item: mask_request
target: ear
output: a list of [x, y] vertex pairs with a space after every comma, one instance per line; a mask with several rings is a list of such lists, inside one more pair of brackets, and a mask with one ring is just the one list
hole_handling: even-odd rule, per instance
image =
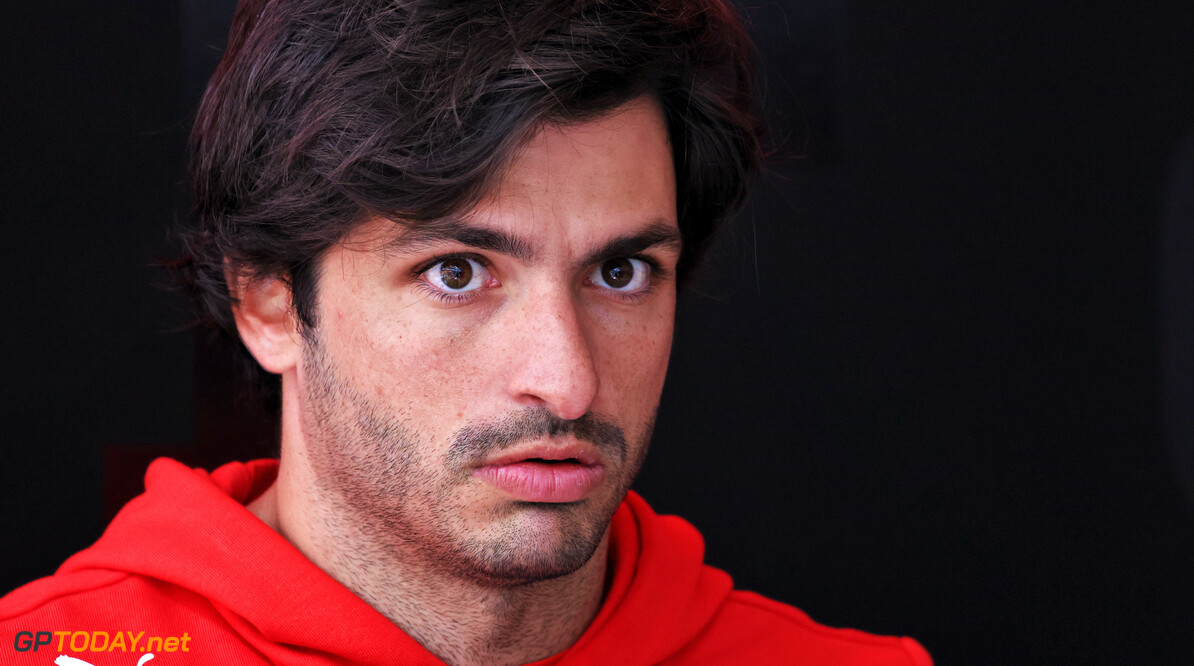
[[234, 295], [233, 313], [241, 340], [264, 370], [274, 374], [282, 374], [296, 365], [301, 353], [301, 343], [291, 297], [291, 290], [284, 280], [278, 277], [259, 279], [236, 278], [229, 274], [228, 284], [235, 289]]

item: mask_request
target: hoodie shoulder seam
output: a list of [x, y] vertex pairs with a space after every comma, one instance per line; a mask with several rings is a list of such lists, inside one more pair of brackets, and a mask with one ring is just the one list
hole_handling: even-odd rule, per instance
[[[11, 620], [33, 613], [40, 609], [61, 599], [89, 593], [118, 585], [131, 578], [136, 574], [115, 570], [105, 570], [119, 576], [111, 580], [89, 585], [57, 590], [44, 597], [31, 600], [19, 605], [11, 612], [6, 612], [0, 606], [0, 619]], [[33, 581], [26, 585], [14, 591], [0, 601], [8, 601], [12, 594], [31, 586], [46, 584], [51, 584], [56, 578], [72, 576], [72, 574], [57, 574]]]
[[926, 662], [919, 658], [919, 653], [909, 648], [908, 643], [912, 643], [923, 652], [918, 643], [913, 639], [906, 637], [876, 635], [853, 629], [829, 627], [818, 623], [798, 608], [769, 599], [753, 592], [734, 589], [730, 596], [729, 602], [745, 605], [803, 627], [817, 634], [846, 642], [892, 648], [907, 656], [911, 664], [918, 665]]

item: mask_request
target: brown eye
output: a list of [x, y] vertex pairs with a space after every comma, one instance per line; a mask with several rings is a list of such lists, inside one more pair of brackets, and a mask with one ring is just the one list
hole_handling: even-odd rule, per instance
[[606, 285], [616, 289], [621, 289], [630, 283], [634, 276], [634, 267], [628, 258], [619, 258], [607, 261], [601, 265], [601, 275]]
[[597, 266], [590, 275], [589, 281], [595, 286], [627, 294], [643, 292], [649, 288], [650, 279], [650, 267], [644, 260], [635, 258], [622, 257], [608, 260]]
[[473, 270], [468, 259], [458, 257], [445, 260], [439, 264], [439, 274], [442, 284], [449, 289], [460, 290], [468, 287], [473, 275]]
[[439, 292], [450, 293], [460, 293], [471, 292], [490, 285], [492, 277], [485, 265], [478, 260], [463, 256], [452, 256], [440, 260], [423, 271], [422, 280]]

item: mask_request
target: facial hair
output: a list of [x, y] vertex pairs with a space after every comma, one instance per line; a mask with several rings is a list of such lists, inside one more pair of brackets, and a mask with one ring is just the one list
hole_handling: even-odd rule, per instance
[[[420, 433], [407, 408], [387, 409], [374, 403], [336, 373], [334, 365], [312, 332], [306, 333], [303, 348], [304, 376], [301, 423], [320, 498], [330, 509], [322, 515], [327, 533], [347, 535], [357, 543], [344, 557], [360, 559], [361, 571], [385, 557], [418, 560], [419, 565], [483, 584], [502, 587], [524, 584], [570, 574], [588, 562], [604, 537], [612, 516], [627, 492], [645, 455], [654, 419], [643, 425], [639, 446], [628, 448], [623, 430], [611, 419], [591, 412], [575, 420], [563, 420], [542, 407], [524, 409], [494, 419], [470, 423], [456, 431], [442, 456], [429, 453], [437, 448]], [[568, 504], [503, 502], [482, 510], [466, 493], [473, 471], [486, 457], [529, 440], [570, 436], [593, 445], [601, 454], [611, 493]]]

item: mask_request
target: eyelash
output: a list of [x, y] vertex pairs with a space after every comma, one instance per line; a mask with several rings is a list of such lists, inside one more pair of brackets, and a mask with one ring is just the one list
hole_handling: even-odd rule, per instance
[[436, 289], [425, 282], [420, 280], [417, 284], [417, 288], [425, 294], [442, 304], [447, 305], [457, 305], [469, 302], [476, 298], [472, 292], [463, 292], [459, 293], [445, 292]]
[[[412, 276], [418, 289], [428, 296], [445, 305], [457, 305], [466, 303], [478, 298], [480, 289], [466, 292], [445, 292], [435, 288], [422, 278], [423, 274], [436, 265], [444, 261], [457, 258], [474, 260], [488, 270], [492, 267], [490, 262], [480, 255], [468, 253], [450, 253], [434, 257], [412, 271]], [[655, 290], [656, 283], [669, 275], [668, 271], [652, 255], [636, 254], [625, 257], [645, 262], [650, 272], [647, 287], [640, 292], [626, 293], [608, 289], [604, 290], [609, 296], [627, 303], [639, 303]]]

